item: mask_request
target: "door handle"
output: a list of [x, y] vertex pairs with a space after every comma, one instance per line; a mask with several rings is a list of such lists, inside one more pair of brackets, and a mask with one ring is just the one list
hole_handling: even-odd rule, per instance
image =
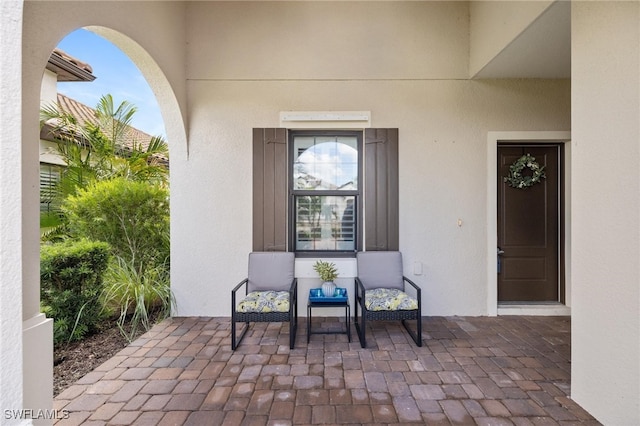
[[497, 248], [497, 255], [501, 255], [504, 254], [504, 250], [503, 250], [498, 247]]

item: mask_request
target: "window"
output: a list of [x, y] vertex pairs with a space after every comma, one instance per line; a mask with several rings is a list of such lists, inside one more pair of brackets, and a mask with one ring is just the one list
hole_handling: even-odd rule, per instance
[[55, 207], [52, 203], [56, 200], [55, 193], [57, 184], [60, 179], [63, 166], [44, 163], [40, 163], [40, 213], [50, 213], [55, 212]]
[[361, 168], [362, 132], [291, 132], [289, 141], [290, 151], [290, 187], [292, 196], [291, 209], [291, 250], [298, 252], [353, 252], [359, 249], [359, 222], [361, 182], [360, 173]]
[[253, 132], [253, 251], [295, 251], [299, 253], [327, 253], [337, 255], [363, 250], [399, 250], [398, 147], [398, 129], [366, 129], [362, 131], [336, 131], [330, 132], [290, 131], [280, 128], [255, 128]]

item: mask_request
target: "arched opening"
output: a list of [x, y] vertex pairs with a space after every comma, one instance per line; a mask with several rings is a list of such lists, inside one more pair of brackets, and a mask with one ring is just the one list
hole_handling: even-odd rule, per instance
[[[169, 273], [169, 160], [164, 125], [154, 94], [136, 66], [119, 48], [101, 36], [82, 28], [67, 34], [51, 54], [44, 73], [41, 96], [43, 125], [40, 134], [40, 227], [44, 245], [41, 250], [41, 309], [48, 317], [54, 319], [54, 397], [77, 379], [117, 353], [128, 343], [170, 314], [171, 300]], [[92, 277], [85, 276], [83, 269], [70, 266], [67, 256], [79, 256], [91, 265]], [[107, 263], [99, 255], [103, 250], [97, 242], [109, 244]], [[55, 285], [64, 273], [66, 277], [64, 286]], [[72, 195], [78, 195], [76, 202], [69, 202]], [[96, 242], [86, 246], [85, 238]], [[62, 271], [56, 265], [67, 264]]]
[[145, 48], [123, 33], [106, 27], [96, 26], [87, 26], [86, 29], [99, 35], [111, 42], [127, 55], [140, 71], [154, 94], [161, 112], [165, 127], [166, 135], [170, 150], [170, 157], [188, 154], [186, 129], [184, 123], [184, 113], [181, 109], [172, 87], [162, 69]]
[[[42, 71], [56, 42], [60, 39], [56, 33], [60, 28], [50, 29], [40, 27], [23, 44], [25, 66], [22, 76], [23, 93], [22, 98], [22, 162], [22, 187], [29, 189], [22, 195], [22, 213], [23, 231], [21, 260], [23, 270], [21, 283], [22, 289], [23, 336], [22, 351], [16, 353], [16, 362], [21, 356], [23, 366], [21, 370], [23, 407], [46, 408], [52, 406], [51, 395], [52, 358], [49, 342], [52, 334], [50, 321], [39, 313], [38, 256], [38, 235], [37, 178], [35, 162], [40, 160], [34, 142], [38, 137], [38, 114], [40, 106]], [[140, 45], [124, 34], [105, 27], [91, 27], [91, 30], [110, 40], [129, 56], [139, 69], [154, 93], [166, 124], [166, 137], [171, 155], [183, 158], [186, 154], [186, 133], [184, 125], [184, 115], [171, 83], [167, 78], [157, 61]], [[33, 23], [31, 18], [39, 13], [25, 13], [25, 34]]]

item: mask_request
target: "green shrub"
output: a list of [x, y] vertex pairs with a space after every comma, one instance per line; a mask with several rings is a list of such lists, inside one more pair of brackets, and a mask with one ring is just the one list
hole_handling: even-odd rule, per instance
[[126, 260], [135, 270], [143, 272], [147, 268], [154, 268], [160, 265], [168, 265], [169, 253], [169, 194], [165, 187], [142, 182], [129, 181], [123, 177], [110, 180], [97, 182], [84, 189], [78, 191], [77, 195], [69, 197], [63, 202], [63, 210], [69, 221], [69, 228], [72, 235], [109, 243], [112, 248], [112, 254]]
[[[129, 180], [125, 178], [115, 178], [110, 180], [96, 182], [65, 200], [62, 207], [68, 219], [68, 225], [72, 235], [107, 242], [111, 246], [113, 259], [105, 276], [105, 289], [102, 295], [103, 304], [109, 313], [114, 312], [119, 316], [118, 323], [124, 336], [131, 340], [141, 325], [147, 331], [155, 320], [169, 316], [172, 301], [169, 280], [169, 192], [164, 186]], [[124, 327], [128, 321], [130, 328]]]
[[[102, 295], [102, 303], [107, 309], [119, 311], [118, 325], [123, 335], [130, 341], [132, 341], [141, 325], [146, 332], [150, 329], [154, 320], [162, 320], [170, 315], [173, 299], [170, 287], [169, 270], [162, 265], [154, 267], [148, 267], [142, 271], [135, 268], [132, 264], [121, 258], [117, 258], [110, 263], [105, 278], [105, 288]], [[125, 326], [128, 320], [129, 324], [128, 330]]]
[[108, 264], [110, 247], [107, 243], [81, 240], [41, 246], [41, 269], [40, 273], [41, 283], [41, 300], [43, 312], [54, 319], [54, 343], [58, 344], [81, 339], [88, 334], [94, 331], [101, 318], [102, 307], [98, 300], [103, 287], [103, 277]]

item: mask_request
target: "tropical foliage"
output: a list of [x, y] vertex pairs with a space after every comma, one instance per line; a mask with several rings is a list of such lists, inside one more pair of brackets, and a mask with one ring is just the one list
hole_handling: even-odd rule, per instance
[[[43, 242], [88, 239], [108, 243], [111, 255], [99, 296], [93, 304], [100, 307], [100, 315], [116, 313], [121, 330], [130, 339], [140, 325], [147, 330], [155, 319], [161, 319], [169, 314], [172, 300], [169, 284], [169, 226], [168, 147], [162, 137], [154, 137], [147, 141], [136, 140], [136, 133], [130, 125], [137, 108], [128, 102], [115, 106], [111, 95], [105, 95], [99, 100], [93, 120], [80, 122], [75, 115], [58, 105], [45, 106], [41, 111], [41, 125], [46, 125], [57, 142], [55, 152], [66, 164], [53, 192], [52, 213], [40, 219], [51, 226], [43, 235]], [[125, 322], [130, 322], [129, 335], [125, 331]], [[61, 314], [49, 308], [48, 313], [54, 316]]]
[[69, 220], [69, 230], [71, 235], [109, 243], [114, 255], [127, 260], [135, 269], [143, 272], [147, 268], [166, 264], [169, 256], [169, 194], [166, 188], [141, 182], [133, 182], [121, 177], [108, 180], [100, 181], [78, 191], [77, 195], [70, 196], [62, 203], [62, 211]]
[[41, 298], [42, 310], [50, 317], [54, 318], [54, 343], [58, 344], [81, 339], [94, 330], [103, 317], [99, 297], [103, 288], [103, 275], [107, 268], [110, 249], [108, 243], [83, 240], [52, 244], [46, 244], [41, 247]]
[[47, 105], [41, 109], [40, 117], [42, 126], [46, 125], [56, 142], [54, 153], [63, 160], [66, 166], [62, 170], [61, 176], [54, 189], [51, 213], [41, 218], [41, 223], [45, 223], [49, 226], [42, 236], [46, 240], [57, 240], [65, 238], [68, 221], [59, 209], [61, 201], [96, 182], [121, 177], [129, 180], [167, 186], [169, 173], [166, 163], [168, 156], [168, 146], [162, 137], [157, 136], [144, 143], [136, 138], [131, 123], [136, 111], [135, 106], [125, 101], [115, 108], [112, 95], [104, 95], [96, 106], [94, 121], [80, 122], [72, 112], [64, 110], [59, 104]]
[[165, 163], [168, 156], [168, 146], [162, 137], [156, 136], [147, 142], [136, 140], [134, 130], [131, 124], [137, 110], [135, 106], [125, 101], [115, 108], [112, 95], [104, 95], [100, 100], [95, 110], [95, 121], [80, 122], [71, 112], [66, 111], [56, 104], [44, 107], [41, 111], [41, 123], [51, 125], [51, 132], [57, 142], [56, 154], [60, 156], [67, 165], [65, 173], [67, 194], [73, 194], [77, 188], [83, 188], [93, 181], [122, 177], [130, 180], [166, 184], [168, 180], [168, 169]]

